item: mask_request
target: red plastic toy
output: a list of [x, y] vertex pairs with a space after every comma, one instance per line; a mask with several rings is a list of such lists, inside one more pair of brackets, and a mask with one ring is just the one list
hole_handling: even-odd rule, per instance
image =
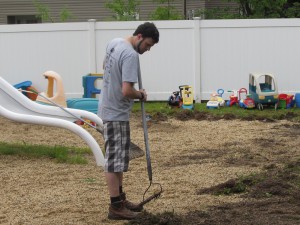
[[[248, 94], [246, 93], [248, 93], [246, 88], [242, 88], [238, 91], [239, 93], [239, 106], [242, 108], [247, 109], [251, 109], [255, 108], [255, 102], [250, 96], [252, 95]], [[245, 93], [246, 97], [245, 99], [242, 99], [241, 94], [244, 93]]]
[[237, 92], [239, 91], [234, 90], [230, 90], [227, 92], [232, 92], [232, 95], [229, 96], [230, 100], [228, 101], [227, 101], [226, 105], [229, 106], [238, 105], [239, 101], [238, 102], [238, 97]]

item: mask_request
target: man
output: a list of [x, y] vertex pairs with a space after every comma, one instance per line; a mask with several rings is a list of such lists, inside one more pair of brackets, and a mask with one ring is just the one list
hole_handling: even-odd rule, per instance
[[142, 209], [138, 205], [126, 200], [126, 196], [123, 190], [123, 172], [128, 172], [129, 160], [130, 136], [129, 117], [131, 109], [135, 99], [139, 99], [142, 101], [147, 101], [147, 94], [145, 90], [136, 90], [134, 84], [138, 82], [138, 78], [140, 74], [139, 54], [150, 51], [151, 47], [159, 41], [159, 31], [153, 23], [147, 22], [138, 26], [133, 35], [125, 39], [119, 38], [114, 39], [107, 45], [104, 63], [104, 72], [103, 85], [100, 96], [98, 115], [104, 122], [104, 130], [105, 148], [106, 152], [105, 157], [105, 166], [104, 170], [110, 196], [111, 203], [109, 207], [108, 219], [134, 219]]

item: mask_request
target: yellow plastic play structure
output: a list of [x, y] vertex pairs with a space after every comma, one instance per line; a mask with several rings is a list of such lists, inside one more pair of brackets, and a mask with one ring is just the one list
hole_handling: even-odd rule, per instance
[[193, 109], [194, 107], [194, 97], [193, 88], [191, 86], [187, 85], [181, 85], [183, 86], [179, 86], [181, 96], [182, 100], [182, 108], [187, 109]]
[[[41, 92], [37, 98], [36, 101], [48, 104], [52, 104], [50, 103], [53, 102], [63, 107], [67, 107], [66, 98], [64, 92], [63, 82], [61, 76], [57, 73], [53, 71], [46, 71], [43, 75], [48, 81], [48, 83], [47, 92]], [[56, 88], [56, 92], [54, 94], [54, 87]], [[43, 96], [47, 97], [45, 98], [41, 97]], [[50, 102], [47, 100], [48, 98], [50, 101]]]

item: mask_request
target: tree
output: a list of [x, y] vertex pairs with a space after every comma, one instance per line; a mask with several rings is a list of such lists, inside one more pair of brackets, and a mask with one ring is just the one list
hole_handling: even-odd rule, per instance
[[50, 15], [49, 9], [48, 6], [45, 5], [40, 2], [41, 1], [36, 0], [34, 1], [33, 2], [33, 3], [36, 8], [38, 12], [38, 13], [36, 17], [41, 19], [43, 22], [47, 21], [54, 22], [53, 18]]
[[138, 6], [139, 8], [140, 2], [137, 0], [127, 0], [127, 2], [124, 0], [113, 0], [111, 1], [106, 3], [106, 7], [110, 9], [114, 12], [115, 15], [112, 17], [116, 20], [125, 21], [135, 20], [139, 20], [139, 11]]
[[[50, 22], [54, 23], [55, 21], [51, 15], [50, 12], [49, 8], [47, 5], [43, 4], [38, 0], [34, 0], [33, 3], [36, 8], [36, 9], [38, 13], [36, 17], [41, 19], [44, 22], [50, 21]], [[60, 12], [59, 17], [61, 22], [64, 22], [68, 20], [69, 19], [73, 18], [73, 16], [71, 12], [65, 6]]]
[[287, 1], [288, 0], [236, 0], [236, 1], [240, 6], [240, 10], [242, 17], [251, 18], [279, 18], [283, 16], [283, 7]]
[[300, 1], [298, 0], [288, 0], [286, 4], [284, 6], [284, 13], [287, 18], [300, 18]]
[[236, 2], [237, 6], [235, 10], [237, 12], [233, 12], [227, 8], [219, 8], [199, 10], [198, 13], [204, 15], [206, 19], [217, 19], [240, 18], [244, 19], [247, 18], [300, 18], [300, 5], [299, 0], [222, 0], [229, 2]]
[[60, 12], [60, 18], [61, 22], [65, 22], [69, 19], [73, 18], [73, 16], [71, 12], [66, 8], [66, 5]]
[[183, 19], [183, 17], [180, 13], [176, 11], [174, 6], [171, 5], [171, 3], [175, 0], [152, 0], [155, 2], [161, 4], [161, 6], [158, 6], [155, 11], [151, 14], [150, 19], [155, 20], [178, 20]]

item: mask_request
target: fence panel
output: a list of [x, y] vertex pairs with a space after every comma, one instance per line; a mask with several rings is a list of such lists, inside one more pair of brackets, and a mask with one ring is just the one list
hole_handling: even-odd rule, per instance
[[[280, 92], [289, 93], [300, 92], [300, 81], [298, 60], [300, 49], [300, 19], [268, 19], [266, 20], [197, 20], [175, 21], [154, 21], [160, 31], [160, 41], [151, 50], [140, 57], [144, 87], [148, 92], [150, 100], [166, 100], [173, 91], [178, 89], [179, 85], [188, 84], [194, 87], [197, 101], [209, 99], [211, 93], [222, 87], [225, 91], [244, 87], [248, 88], [248, 76], [250, 72], [270, 72], [275, 74], [278, 81]], [[96, 22], [92, 20], [84, 23], [67, 23], [16, 25], [0, 25], [0, 75], [9, 82], [13, 84], [28, 80], [32, 81], [34, 86], [41, 91], [46, 91], [47, 84], [42, 75], [46, 70], [54, 70], [62, 76], [67, 97], [81, 97], [83, 93], [82, 76], [91, 73], [103, 73], [102, 65], [106, 44], [115, 37], [125, 37], [132, 34], [141, 21], [123, 22]]]

